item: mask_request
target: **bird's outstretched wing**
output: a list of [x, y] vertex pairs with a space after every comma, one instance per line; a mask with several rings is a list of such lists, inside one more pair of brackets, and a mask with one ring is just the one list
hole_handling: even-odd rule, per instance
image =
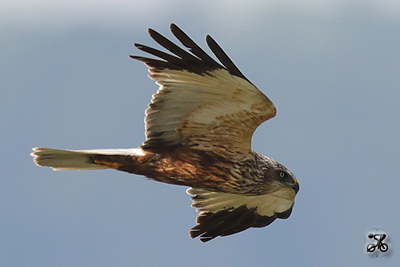
[[144, 45], [134, 44], [137, 48], [158, 58], [158, 59], [136, 56], [129, 57], [143, 62], [149, 67], [150, 77], [161, 87], [153, 97], [151, 103], [146, 111], [146, 140], [143, 144], [144, 148], [166, 147], [176, 145], [185, 145], [202, 150], [210, 150], [217, 154], [228, 155], [246, 154], [251, 152], [251, 138], [256, 128], [263, 122], [276, 115], [276, 109], [272, 102], [245, 77], [224, 52], [221, 48], [210, 36], [206, 37], [207, 44], [222, 64], [218, 63], [205, 52], [179, 28], [172, 23], [170, 29], [174, 35], [190, 52], [186, 51], [152, 29], [148, 29], [150, 36], [159, 44], [173, 54], [169, 54]]
[[212, 192], [201, 189], [190, 188], [186, 191], [189, 195], [193, 195], [192, 200], [193, 200], [192, 207], [196, 208], [199, 214], [196, 220], [197, 225], [190, 230], [190, 235], [192, 238], [199, 237], [202, 242], [206, 242], [218, 236], [225, 236], [237, 233], [245, 230], [251, 227], [264, 227], [268, 225], [278, 218], [285, 219], [290, 216], [294, 203], [295, 191], [287, 188], [283, 188], [277, 191], [262, 195], [249, 196], [218, 192]]

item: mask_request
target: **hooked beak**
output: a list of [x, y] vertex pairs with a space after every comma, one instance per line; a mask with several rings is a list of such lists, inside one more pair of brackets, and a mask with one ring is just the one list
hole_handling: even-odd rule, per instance
[[296, 195], [299, 190], [299, 183], [296, 181], [292, 186], [292, 189], [295, 191]]

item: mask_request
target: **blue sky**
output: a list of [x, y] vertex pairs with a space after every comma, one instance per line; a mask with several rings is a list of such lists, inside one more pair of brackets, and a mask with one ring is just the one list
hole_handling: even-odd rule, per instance
[[[1, 152], [0, 159], [0, 259], [3, 266], [353, 266], [392, 266], [399, 262], [400, 210], [399, 178], [400, 140], [400, 5], [398, 1], [288, 1], [229, 1], [200, 1], [195, 4], [188, 1], [42, 1], [1, 1], [0, 84], [0, 137]], [[157, 87], [148, 77], [145, 66], [128, 58], [127, 54], [141, 54], [131, 45], [135, 42], [156, 46], [147, 33], [147, 28], [151, 27], [168, 37], [170, 22], [175, 23], [207, 51], [204, 36], [211, 34], [248, 78], [274, 102], [278, 110], [278, 115], [258, 128], [253, 138], [253, 148], [285, 165], [295, 174], [301, 185], [293, 212], [289, 219], [276, 221], [266, 228], [254, 229], [203, 244], [188, 237], [188, 230], [194, 225], [196, 214], [183, 187], [162, 184], [137, 176], [114, 171], [58, 172], [35, 166], [29, 155], [31, 147], [38, 146], [71, 149], [118, 148], [138, 147], [144, 139], [144, 111]], [[378, 227], [389, 233], [392, 252], [382, 258], [372, 259], [363, 251], [364, 239], [369, 230]]]

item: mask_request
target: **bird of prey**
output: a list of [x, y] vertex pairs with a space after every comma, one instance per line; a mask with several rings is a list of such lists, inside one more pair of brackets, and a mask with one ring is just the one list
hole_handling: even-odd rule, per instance
[[206, 35], [206, 42], [220, 63], [213, 59], [179, 28], [174, 23], [169, 26], [173, 34], [187, 49], [183, 49], [154, 30], [149, 29], [150, 36], [160, 45], [171, 53], [167, 53], [142, 44], [133, 44], [136, 48], [154, 57], [129, 56], [133, 59], [143, 62], [149, 69], [151, 79], [155, 80], [159, 88], [145, 112], [145, 133], [146, 139], [139, 148], [127, 149], [70, 150], [35, 147], [31, 155], [37, 165], [50, 167], [55, 170], [92, 170], [109, 168], [140, 175], [164, 183], [189, 186], [187, 193], [192, 196], [192, 205], [199, 213], [196, 219], [196, 224], [189, 232], [191, 238], [199, 237], [200, 241], [206, 242], [220, 236], [225, 236], [237, 233], [252, 227], [264, 227], [273, 222], [276, 218], [285, 219], [290, 216], [299, 187], [298, 181], [288, 169], [276, 161], [252, 150], [251, 139], [256, 128], [265, 121], [275, 116], [276, 109], [273, 103], [254, 85], [246, 78], [212, 37]]

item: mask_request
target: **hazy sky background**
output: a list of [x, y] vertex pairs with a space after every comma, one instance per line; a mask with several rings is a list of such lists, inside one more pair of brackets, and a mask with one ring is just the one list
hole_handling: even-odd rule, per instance
[[[1, 1], [0, 10], [0, 126], [0, 266], [390, 266], [400, 263], [400, 176], [400, 1], [348, 1], [342, 0], [320, 1], [170, 1]], [[188, 237], [188, 232], [195, 222], [196, 213], [183, 187], [162, 184], [117, 171], [55, 172], [48, 168], [35, 167], [29, 154], [32, 146], [40, 146], [71, 149], [117, 148], [137, 147], [144, 139], [144, 111], [157, 87], [148, 77], [145, 65], [127, 58], [127, 54], [141, 54], [131, 44], [135, 42], [156, 46], [146, 32], [149, 26], [170, 38], [170, 22], [175, 23], [208, 52], [204, 38], [207, 33], [212, 35], [249, 79], [261, 89], [278, 107], [278, 116], [260, 126], [253, 138], [254, 149], [286, 165], [297, 177], [301, 185], [291, 217], [286, 220], [278, 220], [266, 228], [250, 230], [203, 244]], [[391, 253], [382, 258], [371, 259], [364, 251], [364, 239], [369, 230], [378, 227], [389, 233]]]

